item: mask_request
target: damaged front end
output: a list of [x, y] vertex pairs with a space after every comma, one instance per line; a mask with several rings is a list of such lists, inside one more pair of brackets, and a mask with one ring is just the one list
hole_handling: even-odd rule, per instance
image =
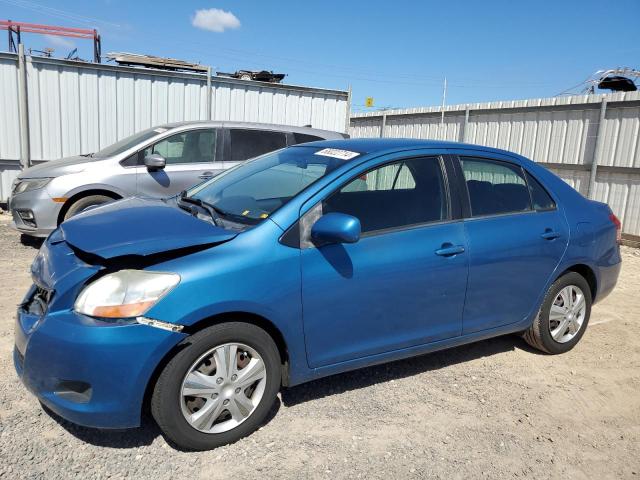
[[147, 313], [182, 281], [178, 272], [158, 272], [157, 266], [167, 261], [193, 254], [231, 240], [237, 233], [211, 225], [159, 200], [128, 199], [86, 212], [65, 222], [46, 239], [31, 267], [33, 285], [16, 311], [14, 361], [16, 370], [24, 385], [52, 410], [68, 420], [81, 425], [110, 428], [125, 428], [139, 425], [141, 408], [148, 383], [161, 360], [186, 337], [181, 326], [167, 318], [149, 318]]
[[[61, 227], [52, 233], [42, 246], [31, 267], [31, 272], [35, 290], [47, 292], [48, 301], [46, 308], [71, 308], [82, 288], [104, 276], [124, 270], [143, 270], [154, 265], [196, 253], [218, 245], [222, 241], [210, 241], [206, 243], [184, 246], [167, 250], [157, 251], [148, 249], [140, 254], [136, 252], [135, 243], [130, 243], [130, 249], [126, 250], [121, 247], [117, 249], [117, 254], [104, 249], [100, 250], [105, 256], [79, 248], [76, 244], [67, 241], [65, 228]], [[28, 294], [24, 302], [29, 300], [33, 295]]]
[[[113, 275], [122, 270], [141, 271], [158, 264], [205, 250], [235, 238], [238, 232], [224, 229], [203, 221], [161, 200], [153, 199], [129, 198], [84, 213], [65, 222], [49, 236], [32, 267], [32, 275], [35, 283], [49, 290], [68, 308], [72, 307], [83, 288], [105, 276]], [[87, 316], [99, 318], [104, 316], [91, 314]]]
[[91, 299], [80, 308], [77, 303], [84, 293], [91, 288], [100, 294], [105, 294], [105, 285], [95, 285], [113, 275], [121, 275], [125, 272], [134, 272], [138, 275], [158, 275], [144, 268], [172, 259], [187, 255], [210, 247], [217, 243], [211, 242], [141, 255], [134, 253], [105, 257], [84, 250], [66, 241], [64, 228], [57, 230], [45, 241], [31, 267], [33, 285], [19, 306], [16, 314], [14, 360], [17, 373], [27, 388], [52, 410], [68, 420], [85, 426], [116, 428], [139, 426], [141, 408], [147, 384], [160, 360], [186, 337], [179, 325], [141, 315], [127, 317], [111, 305], [98, 316], [87, 315]]

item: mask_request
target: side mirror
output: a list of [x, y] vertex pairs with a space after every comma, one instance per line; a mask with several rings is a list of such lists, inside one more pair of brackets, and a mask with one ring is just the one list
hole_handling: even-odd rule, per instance
[[312, 227], [311, 232], [311, 238], [314, 243], [318, 245], [346, 243], [354, 243], [359, 240], [361, 232], [361, 225], [359, 220], [353, 216], [341, 213], [328, 213], [319, 218]]
[[144, 165], [150, 170], [157, 170], [164, 169], [166, 165], [166, 162], [165, 158], [158, 154], [153, 153], [144, 157]]

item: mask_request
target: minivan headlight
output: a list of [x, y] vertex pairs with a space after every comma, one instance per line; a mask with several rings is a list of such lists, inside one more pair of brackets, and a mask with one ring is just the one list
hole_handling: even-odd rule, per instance
[[38, 179], [18, 180], [13, 189], [13, 194], [18, 194], [42, 188], [48, 184], [53, 178], [40, 178]]
[[141, 316], [160, 300], [166, 294], [180, 282], [180, 276], [174, 273], [167, 273], [136, 270], [123, 270], [105, 275], [84, 288], [78, 297], [74, 305], [74, 310], [79, 313], [94, 317], [105, 318], [129, 318]]

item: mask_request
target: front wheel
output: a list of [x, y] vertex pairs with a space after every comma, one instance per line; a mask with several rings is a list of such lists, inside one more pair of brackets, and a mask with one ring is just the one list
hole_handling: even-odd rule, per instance
[[588, 283], [582, 276], [574, 272], [569, 272], [561, 277], [552, 284], [547, 293], [540, 309], [531, 327], [524, 333], [523, 337], [527, 343], [535, 348], [550, 354], [564, 353], [572, 349], [582, 337], [587, 327], [590, 316], [592, 302], [591, 291]]
[[95, 207], [114, 201], [114, 199], [105, 195], [88, 195], [90, 196], [83, 197], [77, 200], [69, 207], [64, 216], [64, 221], [78, 214], [88, 210]]
[[207, 450], [233, 442], [251, 433], [261, 425], [274, 402], [281, 383], [280, 357], [273, 339], [263, 330], [253, 325], [233, 322], [215, 325], [197, 333], [186, 340], [188, 346], [180, 351], [165, 367], [155, 385], [151, 402], [152, 415], [165, 435], [180, 447], [192, 450]]

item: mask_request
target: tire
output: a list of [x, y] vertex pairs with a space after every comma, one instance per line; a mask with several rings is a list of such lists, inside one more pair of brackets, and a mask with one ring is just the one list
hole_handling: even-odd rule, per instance
[[[185, 347], [171, 359], [161, 373], [154, 387], [151, 399], [151, 413], [163, 433], [179, 447], [189, 450], [207, 450], [231, 443], [250, 434], [262, 425], [275, 400], [281, 384], [281, 364], [279, 352], [271, 336], [257, 326], [236, 321], [212, 326], [193, 335], [185, 340]], [[243, 375], [242, 361], [247, 361], [245, 368], [252, 367], [246, 372], [258, 372], [258, 358], [262, 361], [264, 368], [264, 377], [247, 387], [247, 375]], [[218, 360], [218, 354], [235, 359], [235, 370], [224, 369], [224, 365], [233, 365], [229, 362]], [[250, 412], [246, 407], [247, 396], [254, 404]], [[185, 389], [199, 394], [195, 396], [185, 395]], [[240, 346], [235, 354], [231, 345]], [[239, 417], [246, 416], [238, 422], [232, 411]], [[197, 379], [187, 383], [187, 376]], [[198, 411], [204, 412], [195, 420]], [[256, 379], [260, 373], [252, 374]]]
[[82, 212], [91, 207], [93, 207], [114, 201], [114, 198], [104, 195], [92, 195], [83, 197], [75, 201], [69, 208], [66, 212], [64, 216], [64, 221]]
[[[591, 290], [589, 284], [579, 273], [569, 272], [557, 279], [550, 287], [536, 316], [530, 328], [524, 332], [523, 337], [528, 344], [537, 349], [550, 354], [560, 354], [571, 350], [580, 340], [584, 334], [589, 322], [592, 303]], [[584, 301], [583, 308], [579, 308], [580, 303], [580, 293]], [[573, 305], [566, 301], [570, 298]]]

